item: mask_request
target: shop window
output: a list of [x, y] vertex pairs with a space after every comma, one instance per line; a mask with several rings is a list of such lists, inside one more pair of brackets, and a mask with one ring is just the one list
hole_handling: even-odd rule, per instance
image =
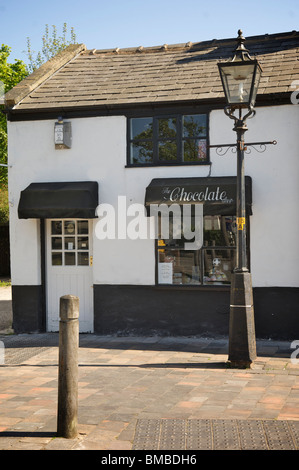
[[88, 220], [51, 220], [51, 254], [52, 266], [89, 266], [89, 241]]
[[231, 281], [231, 274], [235, 266], [236, 244], [236, 224], [234, 216], [208, 215], [204, 217], [204, 240], [202, 248], [198, 250], [184, 250], [185, 241], [182, 233], [179, 235], [174, 231], [170, 220], [170, 239], [161, 239], [161, 217], [159, 220], [159, 231], [157, 243], [157, 284], [208, 286], [225, 285], [229, 285]]
[[190, 164], [205, 164], [209, 163], [208, 158], [207, 146], [208, 126], [208, 114], [187, 114], [185, 115], [161, 116], [132, 118], [128, 120], [128, 166], [144, 166]]

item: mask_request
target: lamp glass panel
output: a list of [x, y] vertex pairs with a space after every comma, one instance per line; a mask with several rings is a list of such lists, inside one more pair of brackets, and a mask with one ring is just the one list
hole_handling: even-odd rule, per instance
[[254, 106], [256, 98], [258, 88], [261, 76], [262, 71], [260, 67], [258, 65], [256, 68], [256, 73], [254, 81], [254, 83], [251, 100], [251, 104]]
[[226, 97], [229, 104], [250, 104], [250, 95], [253, 76], [256, 65], [255, 63], [251, 64], [236, 64], [232, 65], [221, 67], [221, 73], [223, 81]]

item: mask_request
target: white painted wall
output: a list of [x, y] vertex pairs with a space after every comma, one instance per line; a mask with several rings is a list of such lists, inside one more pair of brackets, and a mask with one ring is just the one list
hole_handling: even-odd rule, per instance
[[[251, 259], [251, 268], [253, 285], [257, 287], [266, 286], [299, 286], [299, 212], [298, 208], [299, 196], [299, 107], [295, 105], [286, 105], [261, 108], [257, 108], [255, 116], [247, 122], [248, 130], [245, 136], [246, 142], [267, 141], [277, 140], [277, 146], [269, 145], [264, 153], [259, 153], [253, 150], [245, 159], [245, 172], [252, 177], [253, 189], [253, 214], [250, 225]], [[212, 112], [210, 140], [214, 143], [228, 143], [233, 141], [235, 132], [232, 131], [233, 121], [223, 118], [221, 111]], [[226, 157], [215, 158], [211, 155], [213, 162], [212, 176], [235, 174], [236, 166], [235, 156], [228, 153]]]
[[[99, 182], [99, 199], [101, 203], [109, 203], [117, 207], [118, 196], [127, 196], [127, 203], [144, 203], [145, 189], [153, 178], [164, 177], [181, 177], [208, 176], [209, 166], [134, 168], [126, 169], [126, 118], [124, 116], [72, 119], [73, 144], [70, 150], [55, 150], [53, 141], [54, 120], [8, 123], [9, 145], [9, 195], [12, 204], [10, 216], [11, 226], [11, 249], [12, 283], [16, 285], [40, 285], [40, 255], [39, 220], [18, 220], [17, 208], [21, 191], [33, 182], [95, 180]], [[299, 286], [299, 250], [298, 246], [299, 218], [297, 206], [299, 199], [299, 164], [298, 151], [299, 107], [294, 105], [289, 106], [258, 108], [256, 116], [248, 121], [247, 141], [278, 140], [277, 147], [269, 146], [264, 154], [252, 152], [246, 159], [246, 173], [253, 179], [253, 215], [251, 219], [251, 265], [254, 286]], [[99, 240], [94, 237], [93, 283], [116, 284], [155, 284], [155, 256], [153, 240]], [[210, 142], [214, 144], [234, 142], [236, 137], [232, 130], [233, 122], [224, 115], [223, 111], [212, 111], [210, 118]], [[228, 152], [225, 157], [219, 157], [212, 148], [211, 153], [212, 168], [211, 176], [236, 175], [236, 156]]]

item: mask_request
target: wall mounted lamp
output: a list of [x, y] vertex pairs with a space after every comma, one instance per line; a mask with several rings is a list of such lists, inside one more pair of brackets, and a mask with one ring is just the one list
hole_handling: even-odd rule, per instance
[[72, 139], [71, 122], [64, 122], [62, 118], [63, 117], [59, 117], [57, 121], [56, 123], [55, 121], [54, 133], [54, 137], [55, 149], [67, 149], [71, 148], [72, 143]]

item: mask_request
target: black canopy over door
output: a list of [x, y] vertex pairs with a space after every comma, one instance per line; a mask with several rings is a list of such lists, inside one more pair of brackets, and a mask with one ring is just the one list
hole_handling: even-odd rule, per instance
[[96, 209], [98, 205], [98, 182], [84, 181], [86, 182], [62, 182], [40, 183], [32, 183], [24, 190], [21, 193], [18, 209], [18, 215], [20, 219], [37, 218], [43, 219], [48, 218], [96, 218]]

